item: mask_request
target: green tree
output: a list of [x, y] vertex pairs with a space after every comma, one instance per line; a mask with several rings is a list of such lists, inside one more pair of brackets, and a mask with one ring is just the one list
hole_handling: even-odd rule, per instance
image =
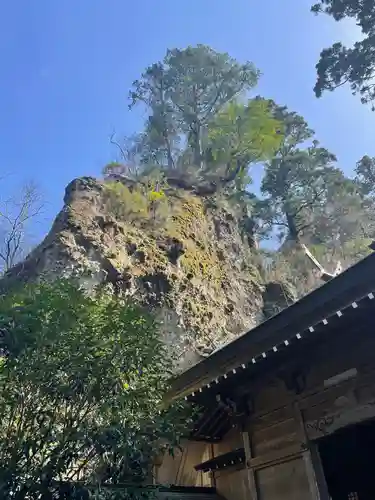
[[[202, 145], [208, 124], [223, 107], [234, 98], [243, 94], [257, 83], [259, 73], [251, 63], [241, 64], [227, 54], [217, 52], [204, 45], [182, 49], [169, 49], [163, 61], [152, 65], [145, 70], [140, 79], [135, 81], [130, 92], [130, 108], [139, 103], [144, 103], [149, 113], [146, 125], [145, 157], [158, 164], [167, 166], [169, 169], [177, 167], [180, 157], [186, 162], [187, 152], [192, 152], [192, 163], [197, 167], [202, 167], [204, 158]], [[186, 144], [185, 149], [180, 146]]]
[[334, 166], [335, 156], [326, 149], [319, 146], [319, 142], [314, 139], [314, 133], [308, 126], [304, 119], [296, 113], [288, 111], [286, 107], [281, 107], [274, 105], [274, 116], [284, 124], [284, 134], [281, 146], [271, 161], [265, 163], [264, 177], [262, 181], [261, 190], [266, 197], [263, 207], [263, 217], [271, 228], [277, 227], [281, 238], [287, 237], [297, 242], [300, 235], [311, 223], [314, 210], [326, 202], [328, 186], [336, 183], [341, 173]]
[[320, 97], [325, 90], [331, 91], [348, 82], [354, 94], [359, 94], [363, 103], [374, 102], [375, 94], [375, 3], [371, 0], [321, 0], [312, 6], [312, 12], [317, 13], [324, 13], [330, 15], [337, 21], [347, 18], [354, 19], [356, 23], [361, 29], [364, 36], [362, 40], [357, 42], [351, 47], [347, 47], [340, 42], [335, 43], [321, 52], [320, 59], [316, 66], [317, 70], [317, 81], [314, 89], [316, 96]]
[[0, 298], [1, 361], [0, 368], [0, 498], [34, 499], [47, 498], [58, 486], [54, 483], [80, 479], [92, 483], [115, 482], [130, 482], [136, 485], [143, 482], [150, 470], [150, 460], [163, 449], [176, 444], [181, 430], [186, 430], [189, 420], [180, 403], [164, 410], [161, 402], [170, 378], [171, 358], [161, 340], [154, 320], [139, 308], [103, 292], [89, 297], [74, 281], [59, 280], [53, 283], [33, 284]]
[[205, 45], [199, 45], [195, 47], [190, 46], [185, 49], [177, 49], [169, 50], [164, 61], [168, 74], [169, 89], [168, 91], [176, 118], [182, 130], [187, 135], [187, 141], [193, 152], [194, 166], [203, 167], [203, 156], [202, 141], [207, 125], [212, 119], [229, 101], [254, 87], [258, 80], [259, 72], [250, 61], [243, 65], [225, 53], [220, 53]]
[[328, 183], [325, 197], [326, 201], [315, 208], [312, 219], [312, 223], [306, 232], [309, 236], [309, 240], [315, 244], [321, 244], [339, 254], [344, 247], [346, 245], [354, 240], [369, 239], [373, 233], [374, 227], [372, 213], [372, 206], [366, 199], [357, 183], [353, 180], [348, 178], [341, 172], [337, 170], [335, 182]]
[[145, 139], [143, 143], [144, 149], [144, 156], [143, 160], [146, 164], [152, 161], [160, 165], [167, 165], [169, 169], [175, 168], [176, 154], [178, 151], [179, 137], [174, 108], [170, 98], [170, 76], [164, 64], [159, 62], [147, 67], [140, 79], [133, 82], [132, 90], [129, 92], [130, 104], [129, 106], [131, 110], [137, 103], [143, 103], [150, 113], [146, 124]]
[[282, 130], [283, 124], [273, 116], [270, 101], [256, 97], [244, 104], [238, 101], [231, 101], [214, 117], [207, 127], [208, 132], [207, 149], [210, 154], [213, 165], [225, 165], [225, 176], [222, 181], [224, 184], [235, 180], [237, 191], [244, 191], [251, 180], [249, 169], [250, 165], [268, 159], [273, 156], [280, 146], [282, 139]]
[[363, 193], [372, 197], [375, 197], [375, 157], [369, 157], [368, 155], [364, 155], [357, 163], [355, 170], [356, 175], [355, 179]]

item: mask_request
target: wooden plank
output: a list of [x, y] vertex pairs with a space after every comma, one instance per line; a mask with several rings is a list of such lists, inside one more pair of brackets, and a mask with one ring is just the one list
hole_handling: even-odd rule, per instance
[[[363, 368], [362, 366], [356, 379], [343, 382], [336, 386], [332, 387], [324, 388], [322, 379], [320, 387], [319, 385], [297, 396], [294, 396], [293, 401], [297, 401], [301, 410], [304, 410], [316, 406], [329, 399], [334, 399], [339, 397], [347, 391], [354, 388], [359, 391], [367, 387], [375, 387], [375, 372], [374, 368], [363, 373]], [[292, 401], [284, 401], [278, 402], [279, 406], [275, 406], [275, 401], [273, 406], [266, 410], [256, 411], [252, 416], [251, 425], [257, 427], [264, 424], [266, 425], [278, 422], [284, 418], [284, 414], [288, 412]]]
[[285, 420], [286, 420], [294, 416], [290, 412], [290, 406], [282, 406], [275, 410], [269, 411], [265, 413], [259, 413], [253, 416], [249, 428], [256, 432], [260, 429], [277, 425]]
[[328, 489], [319, 453], [316, 443], [310, 443], [310, 447], [311, 457], [315, 473], [317, 483], [320, 495], [320, 500], [331, 500]]
[[240, 448], [219, 456], [217, 456], [213, 459], [206, 460], [193, 466], [196, 471], [202, 471], [206, 472], [210, 470], [222, 469], [226, 467], [230, 467], [239, 463], [244, 463], [245, 459], [245, 453], [244, 448]]
[[215, 456], [221, 455], [243, 446], [243, 442], [241, 434], [236, 428], [233, 428], [224, 436], [223, 440], [213, 444]]
[[[209, 473], [211, 485], [212, 486], [216, 489], [216, 479], [215, 474], [213, 471], [209, 472]], [[212, 460], [215, 456], [213, 443], [211, 443], [209, 448], [210, 452], [210, 457]]]
[[245, 451], [245, 457], [247, 474], [249, 486], [249, 491], [251, 496], [251, 500], [258, 500], [258, 497], [256, 485], [254, 471], [251, 465], [252, 453], [249, 432], [244, 430], [242, 433], [243, 442]]
[[312, 461], [310, 450], [306, 450], [302, 455], [305, 466], [307, 478], [308, 480], [311, 497], [311, 499], [320, 500], [321, 498], [316, 478], [314, 467]]
[[217, 491], [219, 499], [232, 500], [254, 500], [250, 495], [247, 470], [243, 468], [240, 470], [230, 470], [224, 471], [219, 474], [217, 478]]
[[311, 500], [311, 497], [303, 460], [301, 456], [296, 457], [269, 467], [265, 467], [256, 471], [256, 478], [259, 491], [259, 500]]
[[301, 448], [299, 444], [293, 445], [280, 450], [269, 452], [269, 453], [252, 458], [249, 465], [255, 470], [266, 467], [272, 466], [292, 459], [301, 455]]
[[350, 392], [354, 390], [358, 385], [358, 381], [352, 381], [345, 382], [335, 387], [331, 387], [318, 392], [315, 394], [310, 396], [306, 396], [305, 398], [298, 401], [301, 411], [313, 411], [314, 408], [324, 405], [330, 405], [334, 406], [334, 401], [341, 397], [346, 395]]
[[375, 399], [365, 404], [329, 412], [316, 419], [306, 421], [306, 429], [308, 436], [311, 440], [314, 440], [324, 436], [329, 435], [339, 429], [352, 424], [358, 423], [365, 420], [370, 419], [375, 417]]
[[310, 489], [311, 499], [316, 500], [320, 500], [321, 497], [312, 458], [307, 434], [304, 422], [303, 414], [300, 409], [297, 402], [294, 406], [295, 419], [297, 426], [301, 441], [301, 447], [303, 451], [302, 455], [305, 466], [306, 473]]
[[253, 456], [261, 456], [265, 454], [283, 449], [298, 443], [298, 435], [295, 422], [293, 415], [290, 415], [279, 422], [269, 426], [257, 427], [252, 434]]

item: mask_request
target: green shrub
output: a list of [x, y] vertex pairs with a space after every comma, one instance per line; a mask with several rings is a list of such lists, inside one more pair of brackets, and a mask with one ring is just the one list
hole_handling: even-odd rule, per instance
[[147, 197], [138, 189], [131, 190], [126, 186], [119, 182], [111, 182], [106, 184], [106, 198], [109, 209], [117, 218], [133, 220], [148, 219], [149, 214]]
[[143, 184], [139, 183], [137, 187], [130, 189], [121, 182], [110, 182], [106, 183], [106, 202], [109, 210], [115, 217], [126, 221], [139, 222], [151, 221], [160, 224], [165, 224], [170, 212], [167, 196], [158, 182], [149, 179]]
[[127, 482], [141, 485], [149, 472], [151, 458], [166, 448], [176, 446], [182, 431], [186, 432], [189, 419], [181, 403], [163, 410], [162, 401], [171, 373], [171, 358], [160, 338], [158, 327], [153, 318], [135, 306], [102, 292], [92, 296], [85, 294], [74, 281], [60, 280], [50, 284], [44, 283], [30, 285], [18, 292], [14, 292], [0, 298], [0, 324], [2, 351], [0, 370], [0, 498], [37, 499], [54, 490], [55, 481], [81, 480], [93, 484]]

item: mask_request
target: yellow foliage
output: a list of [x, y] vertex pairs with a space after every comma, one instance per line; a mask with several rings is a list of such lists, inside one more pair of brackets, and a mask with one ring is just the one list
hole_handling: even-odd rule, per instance
[[161, 200], [165, 198], [165, 193], [162, 191], [155, 191], [153, 190], [148, 193], [148, 197], [151, 202], [156, 202]]
[[136, 188], [130, 189], [124, 184], [120, 182], [108, 182], [106, 185], [106, 200], [109, 210], [119, 219], [129, 220], [135, 222], [150, 221], [154, 223], [163, 224], [167, 219], [169, 215], [169, 206], [167, 197], [164, 191], [149, 185], [145, 186], [141, 184]]
[[117, 182], [106, 183], [107, 204], [108, 203], [110, 211], [118, 218], [143, 219], [148, 219], [148, 203], [147, 199], [142, 192], [137, 189], [130, 190], [128, 187], [121, 183]]

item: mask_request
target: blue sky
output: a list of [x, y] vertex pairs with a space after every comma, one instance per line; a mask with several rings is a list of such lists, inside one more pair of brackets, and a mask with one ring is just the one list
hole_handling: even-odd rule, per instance
[[264, 72], [256, 92], [287, 105], [305, 117], [323, 144], [337, 154], [340, 166], [348, 173], [363, 154], [375, 155], [374, 127], [375, 115], [345, 88], [316, 100], [312, 90], [315, 79], [315, 65], [321, 49], [337, 40], [352, 42], [359, 34], [350, 23], [336, 23], [325, 16], [316, 17], [309, 12], [311, 0], [193, 0], [187, 2], [142, 0], [3, 0], [0, 21], [0, 44], [2, 71], [0, 82], [0, 173], [11, 173], [11, 184], [30, 178], [40, 184], [47, 201], [44, 221], [34, 232], [38, 236], [47, 231], [53, 218], [61, 207], [65, 185], [73, 178], [84, 175], [99, 175], [102, 167], [114, 156], [107, 138], [114, 129], [119, 133], [128, 134], [139, 129], [143, 120], [140, 113], [127, 111], [127, 94], [131, 83], [147, 65], [162, 58], [168, 48], [204, 43], [220, 51], [226, 51], [240, 60], [251, 60]]

